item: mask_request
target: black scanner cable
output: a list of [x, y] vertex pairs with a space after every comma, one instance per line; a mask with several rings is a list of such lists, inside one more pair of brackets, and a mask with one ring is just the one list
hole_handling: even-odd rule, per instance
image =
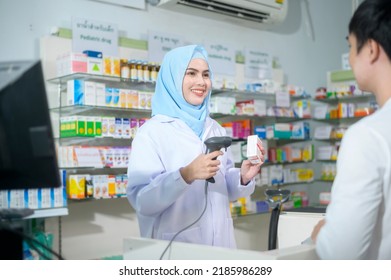
[[204, 208], [200, 216], [193, 222], [189, 225], [179, 231], [172, 237], [170, 241], [161, 255], [159, 259], [162, 260], [165, 254], [170, 247], [171, 247], [172, 243], [178, 235], [182, 232], [186, 230], [195, 224], [201, 219], [205, 212], [207, 207], [208, 195], [207, 189], [208, 183], [208, 181], [205, 181], [204, 189], [205, 195], [205, 203]]

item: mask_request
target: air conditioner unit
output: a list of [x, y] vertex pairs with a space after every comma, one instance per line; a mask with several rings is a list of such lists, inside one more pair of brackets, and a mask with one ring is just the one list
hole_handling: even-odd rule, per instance
[[229, 22], [235, 24], [253, 28], [266, 28], [269, 26], [282, 22], [286, 17], [288, 5], [288, 0], [220, 0], [216, 1], [208, 0], [160, 0], [158, 7], [183, 13]]

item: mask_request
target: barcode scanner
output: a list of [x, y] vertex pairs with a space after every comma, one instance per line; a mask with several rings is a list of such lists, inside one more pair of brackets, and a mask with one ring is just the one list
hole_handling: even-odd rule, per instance
[[[229, 146], [230, 146], [232, 142], [232, 137], [222, 136], [220, 137], [211, 137], [204, 141], [204, 145], [205, 144], [207, 149], [206, 150], [205, 154], [220, 150], [220, 149], [225, 148], [225, 152]], [[215, 183], [215, 181], [213, 177], [211, 177], [206, 180], [206, 181], [211, 183]], [[218, 157], [216, 157], [212, 159], [214, 160]]]

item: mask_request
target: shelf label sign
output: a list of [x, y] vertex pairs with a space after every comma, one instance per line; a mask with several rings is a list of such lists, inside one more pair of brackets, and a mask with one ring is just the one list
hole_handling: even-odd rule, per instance
[[267, 53], [257, 50], [246, 48], [245, 53], [245, 75], [247, 78], [262, 79], [260, 80], [268, 79], [272, 79], [272, 61], [271, 56]]
[[156, 62], [161, 63], [165, 54], [169, 51], [173, 49], [178, 47], [183, 46], [183, 36], [176, 35], [172, 34], [157, 32], [153, 31], [149, 31], [148, 38], [148, 60], [152, 62]]
[[218, 43], [205, 43], [205, 47], [208, 53], [208, 59], [212, 69], [213, 73], [223, 74], [233, 76], [237, 75], [236, 74], [235, 51], [232, 47]]
[[72, 43], [72, 50], [75, 52], [82, 52], [86, 50], [89, 50], [101, 52], [106, 56], [119, 56], [118, 39], [118, 28], [115, 24], [81, 18], [72, 17], [72, 32], [73, 36]]

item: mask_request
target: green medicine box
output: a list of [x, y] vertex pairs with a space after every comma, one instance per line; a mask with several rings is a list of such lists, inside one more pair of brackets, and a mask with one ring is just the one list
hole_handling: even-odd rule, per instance
[[95, 137], [95, 117], [85, 117], [86, 128], [86, 132], [85, 136], [90, 137]]
[[86, 136], [86, 122], [85, 117], [77, 116], [73, 116], [64, 118], [61, 119], [60, 130], [60, 137], [62, 138], [75, 137], [82, 137]]
[[102, 135], [102, 118], [100, 117], [94, 117], [94, 132], [96, 137], [101, 137]]

